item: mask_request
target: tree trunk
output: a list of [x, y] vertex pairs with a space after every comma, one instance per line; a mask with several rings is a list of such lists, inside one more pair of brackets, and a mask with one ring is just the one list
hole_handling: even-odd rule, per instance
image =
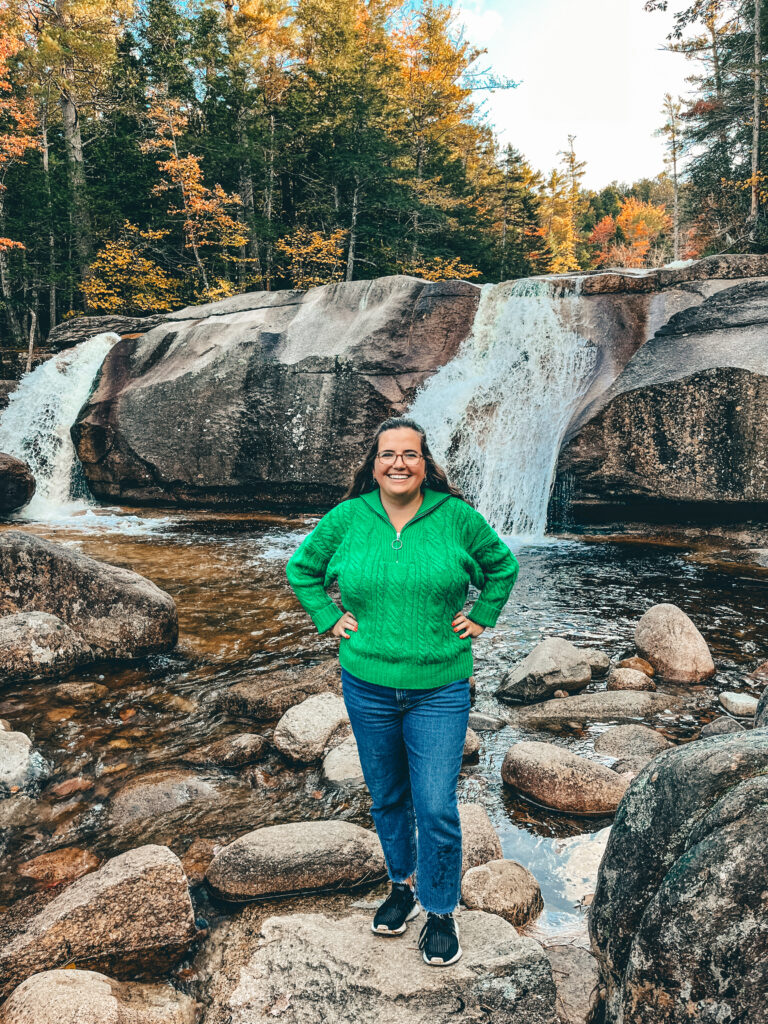
[[[20, 324], [13, 306], [11, 289], [10, 284], [7, 252], [0, 249], [0, 287], [13, 345], [18, 347], [23, 344], [23, 336]], [[0, 235], [4, 234], [4, 196], [0, 191]]]
[[92, 259], [92, 229], [86, 189], [86, 182], [80, 125], [77, 108], [70, 93], [64, 90], [60, 98], [68, 172], [71, 196], [72, 224], [77, 262], [81, 281], [85, 278]]
[[37, 314], [34, 308], [31, 312], [29, 336], [28, 349], [26, 365], [26, 372], [30, 372], [32, 364], [34, 349], [35, 331], [37, 320]]
[[346, 272], [346, 281], [353, 281], [357, 228], [359, 193], [360, 189], [357, 177], [353, 194], [350, 227], [350, 232]]
[[[250, 274], [251, 278], [257, 277], [263, 287], [263, 276], [261, 266], [259, 249], [255, 226], [255, 212], [253, 180], [250, 162], [245, 161], [240, 165], [239, 176], [239, 190], [243, 205], [242, 210], [244, 222], [248, 232], [248, 243], [241, 247], [241, 256], [248, 259], [252, 269]], [[247, 265], [241, 263], [240, 268], [242, 277], [242, 268]]]
[[759, 168], [761, 102], [761, 65], [762, 58], [761, 45], [761, 6], [762, 0], [755, 0], [754, 31], [753, 105], [752, 162], [751, 204], [750, 213], [750, 239], [754, 241], [757, 234], [757, 225], [759, 213], [759, 183], [758, 178]]
[[[269, 120], [270, 131], [269, 136], [269, 146], [267, 156], [267, 174], [264, 210], [265, 218], [271, 228], [273, 213], [273, 202], [275, 175], [274, 158], [275, 136], [275, 120], [274, 113], [270, 113]], [[267, 291], [271, 290], [272, 268], [272, 240], [270, 236], [267, 241], [266, 254], [266, 263], [265, 286]]]
[[42, 151], [43, 164], [46, 193], [46, 211], [48, 223], [49, 253], [49, 280], [48, 284], [49, 302], [49, 331], [57, 324], [56, 293], [56, 266], [55, 239], [53, 225], [52, 200], [49, 166], [49, 150], [47, 126], [48, 110], [48, 96], [42, 108], [40, 121], [41, 125]]

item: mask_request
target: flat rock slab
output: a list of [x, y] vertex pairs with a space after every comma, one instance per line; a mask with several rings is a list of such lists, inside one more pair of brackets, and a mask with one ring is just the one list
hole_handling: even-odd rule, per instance
[[318, 1024], [324, 1020], [336, 1024], [441, 1024], [453, 1019], [494, 1024], [555, 1024], [556, 992], [548, 957], [535, 940], [518, 935], [513, 926], [498, 916], [467, 910], [456, 917], [464, 956], [453, 966], [438, 970], [423, 963], [415, 929], [399, 940], [383, 940], [370, 932], [370, 915], [355, 914], [335, 920], [322, 914], [296, 914], [266, 918], [249, 961], [241, 967], [235, 988], [209, 1009], [204, 1024], [252, 1024], [257, 1020], [277, 1019], [287, 1024]]
[[530, 707], [509, 710], [509, 724], [531, 728], [559, 728], [571, 722], [579, 726], [600, 722], [629, 722], [645, 719], [650, 720], [668, 710], [676, 711], [682, 707], [683, 701], [675, 695], [635, 691], [606, 691], [578, 695], [546, 701]]
[[110, 805], [110, 816], [113, 824], [122, 825], [132, 821], [154, 819], [191, 803], [212, 802], [220, 797], [221, 792], [214, 782], [195, 775], [191, 770], [171, 769], [161, 769], [130, 781], [113, 796]]
[[186, 951], [196, 934], [193, 911], [187, 881], [180, 861], [166, 846], [149, 845], [130, 850], [107, 861], [101, 868], [74, 881], [41, 908], [26, 918], [18, 902], [0, 923], [0, 999], [31, 975], [72, 962], [123, 976], [143, 967], [157, 968], [174, 962]]
[[234, 685], [222, 693], [218, 701], [224, 708], [232, 713], [244, 715], [256, 721], [270, 721], [278, 718], [290, 708], [317, 693], [333, 692], [340, 694], [341, 688], [339, 660], [334, 660], [311, 666], [300, 665], [272, 672], [263, 672]]
[[231, 901], [243, 901], [274, 894], [292, 893], [315, 889], [348, 888], [372, 881], [386, 874], [383, 852], [376, 833], [341, 819], [297, 822], [265, 827], [246, 834], [228, 845], [216, 854], [206, 872], [206, 879], [211, 890], [217, 895]]
[[0, 603], [0, 613], [8, 614], [35, 610], [57, 616], [89, 645], [97, 657], [133, 658], [173, 648], [178, 636], [177, 610], [173, 599], [149, 580], [135, 572], [96, 560], [67, 547], [24, 532], [7, 531], [0, 534], [0, 576], [5, 584]]
[[505, 783], [544, 806], [566, 813], [592, 815], [613, 814], [627, 789], [628, 781], [603, 765], [580, 756], [552, 743], [533, 741], [521, 741], [509, 748], [502, 764], [502, 777]]
[[18, 986], [0, 1009], [0, 1024], [196, 1024], [198, 1004], [188, 996], [175, 990], [169, 983], [120, 982], [98, 972], [76, 969], [41, 971]]

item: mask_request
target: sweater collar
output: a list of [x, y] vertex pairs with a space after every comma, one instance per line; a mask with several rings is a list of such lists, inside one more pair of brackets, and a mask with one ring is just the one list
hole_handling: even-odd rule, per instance
[[[450, 496], [447, 492], [438, 491], [425, 486], [423, 493], [423, 500], [421, 505], [415, 515], [419, 516], [435, 507]], [[386, 519], [388, 519], [388, 515], [382, 504], [380, 496], [380, 488], [377, 486], [374, 490], [361, 494], [360, 498], [371, 508]]]

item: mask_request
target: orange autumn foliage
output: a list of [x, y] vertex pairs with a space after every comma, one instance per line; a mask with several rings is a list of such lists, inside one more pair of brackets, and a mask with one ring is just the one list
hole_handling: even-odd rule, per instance
[[595, 257], [595, 265], [634, 268], [647, 267], [652, 244], [662, 235], [672, 229], [672, 221], [664, 206], [641, 201], [629, 196], [623, 200], [618, 214], [615, 219], [609, 215], [602, 218], [592, 231], [588, 241], [598, 249]]
[[[28, 150], [40, 148], [40, 143], [33, 135], [37, 128], [37, 120], [31, 99], [22, 100], [13, 95], [13, 89], [10, 79], [9, 60], [23, 49], [23, 43], [0, 26], [0, 211], [2, 207], [2, 193], [6, 188], [3, 180], [8, 169], [13, 162], [22, 162]], [[0, 252], [26, 248], [22, 243], [5, 237], [0, 237]]]

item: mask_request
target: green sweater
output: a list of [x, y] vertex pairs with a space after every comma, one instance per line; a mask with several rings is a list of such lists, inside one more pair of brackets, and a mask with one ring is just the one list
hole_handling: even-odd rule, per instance
[[452, 618], [464, 608], [470, 582], [482, 592], [466, 616], [485, 628], [494, 626], [508, 598], [520, 568], [516, 558], [480, 513], [460, 498], [427, 487], [418, 513], [397, 533], [384, 509], [377, 489], [336, 505], [322, 518], [287, 562], [286, 573], [291, 587], [321, 634], [332, 627], [344, 613], [324, 590], [337, 578], [344, 608], [356, 617], [359, 629], [340, 639], [339, 656], [341, 665], [354, 676], [371, 683], [400, 688], [427, 689], [473, 675], [472, 637], [462, 639], [452, 628]]

